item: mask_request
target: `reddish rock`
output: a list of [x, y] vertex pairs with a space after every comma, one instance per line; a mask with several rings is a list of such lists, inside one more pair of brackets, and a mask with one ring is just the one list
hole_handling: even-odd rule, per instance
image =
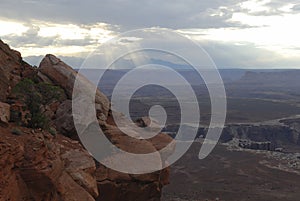
[[0, 102], [0, 126], [1, 124], [8, 125], [8, 123], [10, 119], [10, 105], [5, 103]]
[[[100, 201], [131, 201], [135, 200], [144, 201], [160, 201], [162, 187], [169, 182], [169, 168], [149, 174], [134, 175], [117, 172], [100, 165], [96, 168], [94, 160], [82, 147], [78, 141], [74, 141], [59, 134], [54, 137], [48, 133], [41, 130], [32, 130], [22, 127], [18, 127], [22, 135], [12, 135], [11, 131], [14, 127], [12, 123], [8, 123], [8, 127], [0, 127], [0, 200], [22, 201], [92, 201], [96, 199]], [[58, 85], [64, 89], [69, 99], [72, 97], [73, 87], [77, 72], [53, 55], [47, 55], [41, 63], [38, 71], [23, 61], [20, 53], [10, 49], [7, 45], [0, 41], [0, 101], [5, 102], [12, 88], [23, 78], [38, 78], [42, 82]], [[161, 149], [165, 146], [171, 144], [171, 146], [157, 157], [163, 162], [171, 154], [173, 146], [171, 138], [162, 134], [148, 140], [137, 139], [126, 135], [117, 128], [109, 114], [110, 105], [108, 99], [97, 89], [95, 102], [97, 117], [101, 126], [105, 131], [106, 136], [117, 146], [126, 151], [134, 153], [150, 153]], [[75, 131], [73, 123], [71, 99], [61, 103], [57, 102], [46, 105], [42, 110], [46, 115], [53, 119], [58, 130], [66, 135], [72, 135]], [[10, 101], [11, 120], [26, 126], [30, 117], [22, 103]], [[123, 125], [132, 135], [138, 138], [140, 134], [128, 127], [129, 121], [123, 119]], [[81, 75], [83, 82], [87, 85], [92, 84]], [[150, 124], [144, 120], [145, 126]]]
[[4, 101], [5, 102], [10, 93], [12, 88], [22, 79], [28, 77], [32, 77], [36, 74], [36, 70], [30, 66], [30, 65], [23, 61], [20, 53], [14, 50], [10, 49], [10, 47], [1, 40], [0, 41], [0, 101]]
[[[55, 138], [45, 132], [36, 130], [32, 135], [30, 129], [20, 128], [24, 134], [20, 136], [15, 136], [10, 133], [10, 128], [0, 128], [1, 137], [0, 140], [0, 174], [1, 178], [0, 185], [0, 200], [11, 200], [38, 201], [42, 200], [49, 201], [76, 201], [81, 200], [94, 201], [98, 194], [97, 186], [94, 174], [96, 168], [92, 157], [76, 142], [61, 136]], [[80, 155], [80, 159], [75, 157]]]
[[80, 150], [74, 150], [72, 149], [65, 152], [65, 153], [61, 155], [63, 160], [65, 161], [66, 172], [71, 176], [73, 180], [77, 182], [82, 187], [90, 194], [94, 197], [96, 197], [99, 195], [96, 181], [94, 175], [96, 169], [94, 160], [91, 159], [91, 157], [87, 157], [88, 153], [84, 151]]
[[[71, 99], [73, 94], [73, 90], [75, 81], [78, 74], [75, 70], [53, 55], [46, 55], [46, 56], [41, 62], [39, 67], [39, 71], [44, 75], [48, 77], [54, 84], [58, 85], [64, 89], [69, 99]], [[110, 105], [108, 100], [106, 96], [102, 94], [99, 90], [96, 90], [95, 100], [97, 113], [103, 114], [102, 116], [106, 117], [108, 114], [109, 109]], [[91, 82], [82, 76], [80, 76], [81, 82], [88, 88], [93, 85]]]
[[[130, 174], [122, 173], [115, 171], [100, 165], [96, 171], [96, 176], [99, 188], [101, 193], [97, 200], [98, 201], [120, 201], [118, 200], [127, 201], [137, 200], [150, 201], [159, 201], [161, 196], [162, 186], [169, 184], [169, 175], [170, 171], [169, 168], [163, 169], [163, 170], [147, 174], [134, 175]], [[161, 160], [164, 161], [166, 157], [173, 153], [174, 145], [172, 142], [172, 138], [164, 134], [159, 134], [154, 138], [147, 140], [136, 139], [121, 132], [115, 124], [110, 114], [106, 124], [101, 124], [105, 134], [115, 146], [117, 146], [123, 150], [131, 153], [135, 153], [139, 154], [144, 153], [151, 153], [161, 149], [165, 146], [170, 144], [170, 148], [161, 154]], [[122, 126], [126, 127], [128, 123], [127, 119], [123, 119]], [[132, 135], [135, 136], [134, 132]]]

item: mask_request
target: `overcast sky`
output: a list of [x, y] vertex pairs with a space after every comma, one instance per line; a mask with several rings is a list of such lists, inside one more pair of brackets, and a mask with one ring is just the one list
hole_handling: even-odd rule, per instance
[[300, 4], [299, 0], [198, 0], [88, 0], [84, 1], [72, 0], [54, 0], [50, 1], [40, 0], [2, 0], [0, 8], [0, 38], [14, 48], [21, 52], [24, 59], [36, 66], [44, 55], [50, 53], [57, 55], [73, 66], [78, 67], [88, 54], [101, 44], [121, 33], [135, 29], [156, 27], [172, 29], [197, 41], [209, 54], [219, 68], [300, 68]]

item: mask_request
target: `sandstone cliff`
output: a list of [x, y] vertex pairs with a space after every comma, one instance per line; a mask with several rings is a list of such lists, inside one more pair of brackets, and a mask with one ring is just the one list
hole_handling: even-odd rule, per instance
[[[168, 169], [145, 175], [133, 175], [121, 173], [111, 170], [96, 162], [92, 158], [79, 143], [73, 123], [72, 108], [71, 102], [73, 85], [77, 74], [72, 68], [53, 55], [46, 55], [38, 68], [34, 68], [22, 60], [21, 54], [11, 49], [0, 40], [0, 167], [0, 201], [5, 200], [37, 200], [54, 201], [59, 200], [74, 201], [78, 200], [119, 201], [160, 201], [162, 187], [168, 183], [169, 173]], [[116, 127], [111, 117], [109, 100], [97, 89], [95, 100], [97, 115], [100, 125], [105, 131], [106, 136], [118, 147], [133, 152], [139, 147], [149, 151], [159, 150], [171, 142], [171, 138], [161, 134], [150, 140], [139, 140], [126, 136]], [[161, 156], [163, 160], [173, 151], [170, 149]], [[39, 101], [27, 101], [35, 98]], [[28, 88], [30, 94], [26, 94]]]

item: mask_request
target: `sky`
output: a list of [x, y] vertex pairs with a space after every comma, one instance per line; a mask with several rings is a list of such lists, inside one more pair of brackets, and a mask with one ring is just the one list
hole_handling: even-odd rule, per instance
[[[57, 55], [73, 67], [78, 68], [88, 55], [100, 45], [104, 44], [111, 39], [122, 33], [137, 29], [150, 28], [159, 28], [172, 30], [198, 42], [211, 57], [216, 64], [218, 68], [300, 68], [300, 4], [299, 0], [159, 0], [88, 0], [84, 1], [72, 0], [54, 0], [50, 1], [42, 0], [2, 0], [0, 10], [0, 38], [13, 48], [21, 52], [24, 59], [33, 65], [37, 65], [45, 54]], [[189, 54], [196, 54], [191, 50]]]

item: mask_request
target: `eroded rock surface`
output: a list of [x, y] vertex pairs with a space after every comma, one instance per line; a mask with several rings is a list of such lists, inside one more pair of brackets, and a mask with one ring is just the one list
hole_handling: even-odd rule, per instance
[[[81, 146], [79, 141], [72, 140], [68, 137], [75, 139], [76, 131], [73, 124], [72, 107], [72, 99], [73, 87], [77, 72], [53, 55], [46, 55], [37, 70], [23, 61], [20, 53], [10, 49], [7, 45], [0, 41], [0, 102], [0, 121], [7, 125], [0, 124], [0, 201], [17, 201], [21, 200], [26, 201], [118, 201], [156, 201], [160, 200], [162, 187], [169, 183], [169, 168], [149, 174], [133, 175], [114, 171], [100, 164], [96, 163], [89, 153]], [[54, 101], [40, 106], [41, 113], [50, 119], [50, 124], [59, 132], [49, 132], [42, 129], [33, 129], [19, 126], [26, 126], [28, 122], [29, 111], [21, 100], [16, 101], [11, 92], [12, 88], [25, 78], [29, 78], [38, 83], [45, 83], [58, 86], [64, 90], [66, 97], [59, 101]], [[110, 115], [110, 104], [107, 98], [100, 91], [96, 89], [95, 108], [99, 124], [110, 141], [120, 148], [133, 153], [148, 153], [158, 151], [173, 141], [164, 133], [148, 140], [142, 140], [127, 136], [116, 127]], [[157, 156], [163, 162], [173, 151], [173, 145]], [[81, 81], [88, 86], [92, 84], [82, 76]], [[124, 120], [125, 127], [128, 122]], [[128, 131], [132, 132], [128, 126]]]
[[[64, 89], [69, 99], [72, 99], [74, 85], [77, 75], [78, 75], [76, 71], [58, 58], [53, 55], [48, 54], [44, 59], [43, 59], [41, 63], [40, 62], [39, 70], [43, 75], [44, 76], [48, 77], [54, 84], [58, 85]], [[110, 105], [108, 100], [107, 97], [98, 90], [96, 90], [95, 102], [97, 107], [96, 109], [101, 112], [104, 116], [107, 116], [109, 109]], [[83, 81], [85, 85], [91, 85], [91, 82], [82, 76], [80, 76], [82, 83]], [[46, 77], [42, 78], [46, 80]]]
[[30, 66], [30, 65], [23, 61], [20, 53], [14, 50], [10, 49], [10, 47], [6, 44], [0, 40], [0, 94], [0, 101], [5, 102], [12, 89], [22, 78], [31, 77], [36, 73], [36, 70]]
[[[78, 142], [74, 141], [62, 136], [54, 137], [47, 132], [36, 130], [33, 131], [25, 128], [17, 128], [22, 131], [23, 135], [12, 135], [11, 130], [16, 128], [7, 127], [9, 128], [0, 128], [1, 137], [0, 140], [0, 174], [1, 178], [0, 187], [0, 200], [6, 200], [17, 201], [21, 200], [28, 201], [34, 200], [57, 201], [84, 200], [93, 201], [98, 195], [98, 191], [94, 175], [96, 168], [93, 159], [81, 146]], [[80, 159], [75, 157], [80, 155]]]

